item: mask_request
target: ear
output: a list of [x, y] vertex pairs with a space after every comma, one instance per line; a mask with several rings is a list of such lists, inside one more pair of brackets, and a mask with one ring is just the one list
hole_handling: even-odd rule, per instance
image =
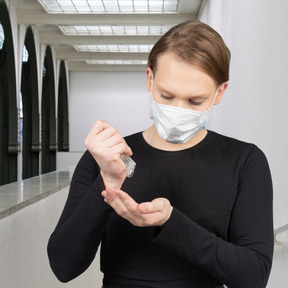
[[146, 78], [147, 76], [146, 82], [146, 86], [148, 91], [153, 92], [151, 91], [152, 89], [153, 73], [152, 69], [149, 67], [147, 67], [146, 70]]
[[214, 105], [216, 105], [220, 103], [223, 95], [225, 91], [228, 87], [228, 82], [225, 82], [223, 83], [218, 87], [217, 94], [215, 98]]

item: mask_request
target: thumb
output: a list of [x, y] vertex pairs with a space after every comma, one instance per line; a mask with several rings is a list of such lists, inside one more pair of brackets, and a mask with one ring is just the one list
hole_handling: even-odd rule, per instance
[[157, 198], [150, 202], [144, 202], [140, 204], [139, 205], [139, 209], [142, 213], [146, 213], [161, 212], [165, 207], [165, 203], [163, 198]]

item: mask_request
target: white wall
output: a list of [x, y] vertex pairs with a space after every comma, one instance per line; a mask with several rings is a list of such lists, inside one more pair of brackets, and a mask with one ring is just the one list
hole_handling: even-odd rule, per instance
[[[234, 1], [228, 0], [209, 0], [202, 14], [201, 20], [211, 25], [223, 36], [232, 53], [231, 70], [231, 79], [228, 90], [221, 104], [214, 109], [209, 128], [224, 134], [256, 144], [263, 150], [269, 161], [272, 174], [274, 189], [274, 222], [276, 228], [288, 223], [288, 195], [287, 191], [288, 183], [287, 171], [288, 153], [287, 145], [288, 139], [287, 133], [288, 129], [287, 113], [288, 99], [288, 20], [286, 13], [288, 6], [287, 0], [272, 1], [268, 0], [238, 0]], [[268, 288], [286, 287], [288, 282], [287, 268], [288, 264], [287, 234], [284, 233], [284, 241], [282, 245], [275, 246], [274, 262]]]
[[[288, 47], [288, 19], [285, 12], [288, 8], [288, 2], [284, 0], [277, 1], [261, 0], [250, 1], [246, 0], [236, 1], [218, 0], [209, 2], [207, 11], [203, 12], [203, 19], [211, 25], [217, 23], [217, 14], [213, 14], [214, 6], [221, 5], [225, 8], [230, 5], [230, 10], [226, 22], [222, 21], [222, 25], [232, 27], [224, 36], [230, 44], [232, 55], [230, 81], [228, 90], [221, 104], [215, 108], [211, 118], [210, 127], [222, 133], [257, 144], [267, 155], [273, 175], [275, 194], [275, 226], [278, 227], [288, 222], [288, 212], [287, 208], [288, 198], [286, 191], [288, 184], [288, 180], [286, 176], [286, 164], [288, 160], [287, 139], [288, 122], [286, 118], [286, 108], [288, 104], [288, 86], [287, 75], [288, 59], [287, 55]], [[228, 29], [218, 25], [217, 29], [221, 34]], [[224, 17], [223, 13], [219, 16]]]
[[69, 122], [70, 126], [70, 151], [85, 151], [84, 140], [93, 124], [97, 120], [105, 120], [116, 127], [119, 132], [124, 136], [131, 134], [135, 132], [144, 130], [151, 126], [152, 122], [149, 118], [149, 98], [150, 94], [146, 89], [146, 77], [145, 70], [142, 72], [77, 72], [70, 72]]
[[59, 218], [66, 200], [69, 188], [66, 188], [30, 206], [29, 206], [10, 216], [0, 221], [0, 276], [1, 282], [0, 286], [4, 288], [17, 288], [21, 287], [26, 288], [62, 288], [60, 287], [72, 288], [101, 287], [102, 277], [99, 266], [99, 256], [97, 255], [94, 261], [85, 273], [68, 283], [64, 284], [58, 281], [50, 268], [47, 255], [47, 247], [48, 239], [54, 229]]

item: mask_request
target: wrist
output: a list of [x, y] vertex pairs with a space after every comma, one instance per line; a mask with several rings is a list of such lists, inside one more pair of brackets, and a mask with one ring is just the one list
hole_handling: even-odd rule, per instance
[[106, 174], [101, 170], [100, 174], [101, 174], [103, 185], [106, 190], [107, 187], [111, 187], [115, 189], [121, 189], [123, 183], [126, 177], [118, 178], [120, 177], [112, 177]]

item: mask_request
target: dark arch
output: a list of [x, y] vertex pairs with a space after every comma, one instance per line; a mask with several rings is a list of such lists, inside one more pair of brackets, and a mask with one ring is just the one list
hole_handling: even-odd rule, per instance
[[50, 172], [56, 170], [56, 152], [57, 148], [56, 141], [56, 130], [55, 107], [55, 91], [54, 68], [53, 63], [52, 52], [50, 46], [47, 46], [45, 55], [43, 71], [42, 96], [41, 114], [42, 116], [42, 162], [41, 160], [42, 168], [42, 174]]
[[5, 38], [3, 46], [0, 52], [0, 127], [0, 163], [1, 167], [0, 174], [0, 185], [1, 185], [17, 181], [17, 156], [19, 151], [18, 134], [18, 129], [16, 97], [17, 97], [16, 90], [16, 82], [15, 63], [13, 39], [9, 14], [6, 3], [2, 0], [0, 0], [0, 19], [4, 32]]
[[69, 127], [68, 106], [68, 99], [67, 78], [66, 73], [65, 62], [61, 60], [60, 67], [59, 77], [58, 98], [58, 151], [69, 151]]
[[38, 90], [38, 86], [37, 63], [35, 45], [33, 32], [31, 27], [28, 27], [26, 32], [25, 41], [25, 45], [29, 56], [27, 62], [22, 62], [22, 68], [21, 89], [23, 105], [23, 143], [22, 147], [23, 159], [23, 163], [22, 178], [24, 179], [39, 175], [39, 153], [40, 149], [39, 136], [39, 111]]

